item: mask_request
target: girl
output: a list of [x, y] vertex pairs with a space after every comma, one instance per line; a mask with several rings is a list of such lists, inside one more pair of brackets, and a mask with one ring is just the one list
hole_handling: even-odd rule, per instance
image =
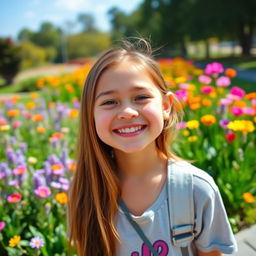
[[[78, 141], [78, 151], [77, 170], [74, 176], [70, 195], [69, 214], [70, 240], [75, 243], [79, 256], [140, 256], [153, 255], [128, 220], [123, 210], [119, 207], [118, 200], [122, 200], [128, 209], [132, 219], [140, 227], [147, 238], [161, 256], [170, 255], [177, 256], [182, 254], [172, 243], [168, 213], [168, 204], [172, 203], [167, 196], [167, 169], [171, 164], [175, 169], [182, 161], [169, 150], [169, 146], [175, 137], [176, 125], [181, 119], [181, 107], [175, 97], [169, 91], [155, 61], [151, 58], [151, 49], [149, 44], [142, 39], [133, 44], [127, 42], [121, 47], [111, 49], [103, 54], [94, 65], [87, 76], [81, 102], [80, 131]], [[206, 255], [215, 256], [236, 251], [236, 245], [219, 192], [210, 176], [194, 167], [193, 171], [193, 192], [195, 212], [194, 229], [194, 239], [189, 246], [189, 255]]]

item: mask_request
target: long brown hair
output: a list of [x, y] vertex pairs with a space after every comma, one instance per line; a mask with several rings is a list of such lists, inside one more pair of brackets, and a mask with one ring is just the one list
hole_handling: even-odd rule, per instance
[[[115, 216], [118, 209], [117, 199], [121, 194], [115, 162], [111, 153], [111, 148], [100, 140], [96, 132], [94, 120], [94, 103], [96, 87], [100, 77], [106, 70], [116, 65], [122, 61], [131, 61], [138, 65], [142, 65], [163, 94], [167, 93], [168, 89], [158, 67], [157, 63], [153, 60], [151, 48], [149, 43], [141, 38], [134, 43], [126, 41], [123, 46], [110, 49], [102, 55], [92, 67], [86, 79], [82, 95], [80, 115], [80, 123], [77, 148], [77, 168], [72, 181], [70, 192], [68, 212], [70, 241], [75, 244], [79, 256], [114, 256], [116, 245], [118, 241], [118, 235], [115, 225]], [[177, 122], [181, 120], [181, 106], [174, 96], [169, 120], [165, 120], [164, 129], [157, 139], [156, 144], [158, 150], [168, 157], [179, 159], [170, 151], [170, 143], [175, 138]]]

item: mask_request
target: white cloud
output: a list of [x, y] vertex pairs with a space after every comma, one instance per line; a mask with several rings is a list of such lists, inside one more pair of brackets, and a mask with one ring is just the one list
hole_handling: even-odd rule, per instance
[[55, 5], [56, 7], [69, 10], [76, 11], [84, 10], [86, 6], [86, 0], [56, 0]]

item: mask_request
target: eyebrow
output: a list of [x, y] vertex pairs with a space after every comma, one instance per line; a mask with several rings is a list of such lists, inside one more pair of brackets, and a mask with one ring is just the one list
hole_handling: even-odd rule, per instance
[[[96, 100], [101, 97], [104, 96], [116, 93], [118, 91], [114, 90], [106, 90], [108, 91], [104, 91], [97, 95], [95, 99]], [[133, 87], [130, 91], [139, 91], [147, 89], [150, 89], [143, 86], [135, 86], [137, 87]]]

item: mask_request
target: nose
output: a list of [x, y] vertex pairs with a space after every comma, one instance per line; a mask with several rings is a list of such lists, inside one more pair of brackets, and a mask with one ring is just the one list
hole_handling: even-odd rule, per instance
[[118, 119], [123, 120], [127, 119], [131, 119], [135, 118], [139, 115], [138, 111], [134, 108], [126, 106], [127, 107], [122, 108], [119, 112], [118, 115]]

